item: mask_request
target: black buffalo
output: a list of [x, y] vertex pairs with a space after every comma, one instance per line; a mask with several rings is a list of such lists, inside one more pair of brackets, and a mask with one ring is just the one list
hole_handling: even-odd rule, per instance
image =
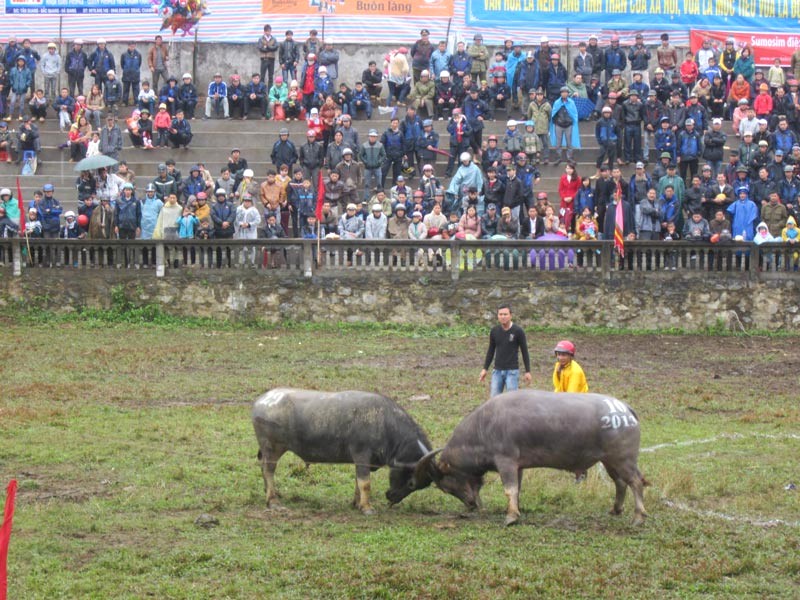
[[356, 484], [353, 504], [365, 514], [373, 514], [370, 502], [370, 473], [388, 464], [390, 471], [390, 488], [385, 495], [391, 504], [398, 503], [414, 490], [426, 485], [413, 483], [415, 464], [430, 450], [431, 446], [424, 432], [405, 410], [388, 398], [378, 394], [360, 391], [327, 392], [293, 389], [272, 389], [255, 401], [252, 411], [252, 419], [259, 446], [259, 454], [265, 486], [268, 506], [275, 506], [278, 495], [274, 480], [274, 474], [278, 461], [285, 452], [291, 451], [308, 463], [339, 463], [356, 464]]

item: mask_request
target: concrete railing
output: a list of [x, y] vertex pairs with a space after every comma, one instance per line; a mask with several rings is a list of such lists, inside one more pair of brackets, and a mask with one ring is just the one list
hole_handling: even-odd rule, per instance
[[491, 274], [505, 272], [514, 274], [556, 272], [569, 276], [571, 272], [596, 273], [598, 277], [609, 278], [612, 272], [639, 272], [645, 274], [664, 270], [703, 273], [714, 272], [751, 275], [761, 278], [799, 278], [800, 247], [781, 243], [758, 245], [740, 242], [720, 244], [681, 242], [626, 242], [624, 258], [614, 251], [612, 242], [496, 240], [427, 240], [423, 241], [355, 240], [316, 240], [297, 239], [277, 240], [183, 240], [167, 241], [145, 240], [77, 240], [12, 238], [0, 240], [0, 272], [21, 276], [29, 269], [67, 269], [86, 270], [121, 269], [152, 270], [157, 278], [173, 272], [207, 272], [213, 270], [274, 271], [306, 277], [329, 273], [338, 275], [401, 272], [425, 275], [449, 274], [453, 280], [482, 273]]

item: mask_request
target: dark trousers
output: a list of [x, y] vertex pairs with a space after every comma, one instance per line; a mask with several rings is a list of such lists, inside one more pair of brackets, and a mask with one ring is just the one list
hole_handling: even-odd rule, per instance
[[[697, 157], [692, 159], [681, 159], [679, 166], [680, 175], [688, 187], [690, 185], [692, 177], [698, 173], [698, 161]], [[688, 178], [686, 177], [688, 172]]]
[[[273, 83], [274, 70], [275, 64], [275, 58], [260, 58], [260, 77], [261, 81], [265, 82], [268, 91], [270, 89]], [[268, 75], [268, 80], [267, 77], [267, 73]]]
[[177, 148], [181, 145], [185, 147], [190, 143], [193, 136], [190, 134], [178, 133], [174, 134], [170, 133], [169, 136], [170, 143], [171, 143], [173, 148]]
[[402, 164], [403, 156], [393, 158], [387, 157], [382, 166], [382, 185], [384, 185], [390, 168], [392, 171], [392, 182], [396, 181], [397, 177], [402, 173]]
[[183, 109], [186, 119], [195, 119], [195, 109], [197, 104], [196, 100], [180, 101], [180, 107]]
[[624, 129], [625, 137], [624, 152], [625, 154], [625, 162], [635, 162], [641, 160], [642, 148], [642, 141], [641, 126], [638, 124], [626, 124]]
[[262, 117], [266, 115], [266, 97], [259, 97], [251, 100], [248, 95], [244, 97], [244, 114], [251, 117], [251, 111], [255, 112], [257, 111], [258, 116]]
[[605, 161], [611, 169], [612, 168], [616, 159], [616, 141], [612, 141], [600, 146], [600, 153], [596, 161], [596, 166], [599, 170]]
[[[135, 229], [126, 229], [120, 228], [118, 234], [118, 238], [122, 240], [136, 240], [136, 233]], [[124, 252], [124, 263], [127, 268], [131, 262], [135, 262], [135, 250], [132, 248], [125, 248], [123, 252]]]
[[84, 77], [84, 73], [78, 74], [70, 72], [68, 75], [68, 88], [70, 94], [73, 98], [83, 94]]
[[[135, 104], [137, 101], [140, 89], [140, 80], [130, 81], [123, 81], [123, 104], [127, 105], [130, 104]], [[132, 98], [129, 102], [129, 93], [132, 92]]]

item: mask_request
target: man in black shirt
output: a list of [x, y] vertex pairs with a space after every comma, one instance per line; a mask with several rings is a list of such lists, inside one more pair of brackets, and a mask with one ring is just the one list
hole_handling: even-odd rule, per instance
[[491, 397], [506, 391], [518, 390], [519, 378], [519, 369], [518, 352], [521, 350], [525, 369], [524, 380], [526, 384], [531, 384], [530, 362], [525, 333], [522, 328], [512, 322], [511, 310], [509, 305], [501, 305], [498, 309], [497, 314], [499, 325], [493, 327], [490, 333], [490, 341], [483, 367], [479, 377], [479, 383], [484, 381], [494, 357], [495, 363], [491, 381]]

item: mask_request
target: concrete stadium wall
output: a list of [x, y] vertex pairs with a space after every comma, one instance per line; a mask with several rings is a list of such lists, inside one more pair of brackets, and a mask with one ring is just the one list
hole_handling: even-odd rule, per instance
[[645, 276], [613, 274], [607, 281], [596, 275], [545, 273], [527, 281], [511, 274], [476, 275], [454, 282], [448, 277], [414, 277], [407, 274], [328, 276], [306, 279], [274, 273], [220, 271], [204, 274], [174, 271], [158, 280], [153, 273], [137, 271], [75, 271], [40, 269], [26, 271], [22, 277], [12, 277], [7, 271], [0, 276], [0, 307], [20, 304], [69, 313], [81, 307], [110, 308], [113, 289], [120, 285], [132, 305], [158, 304], [169, 314], [221, 318], [255, 318], [274, 323], [289, 319], [314, 322], [345, 321], [395, 322], [420, 325], [468, 323], [493, 324], [496, 307], [502, 300], [511, 302], [519, 319], [525, 323], [630, 328], [651, 330], [675, 327], [693, 331], [722, 324], [741, 324], [748, 329], [796, 331], [800, 325], [800, 286], [795, 280], [750, 281], [746, 276], [701, 274], [652, 273]]

